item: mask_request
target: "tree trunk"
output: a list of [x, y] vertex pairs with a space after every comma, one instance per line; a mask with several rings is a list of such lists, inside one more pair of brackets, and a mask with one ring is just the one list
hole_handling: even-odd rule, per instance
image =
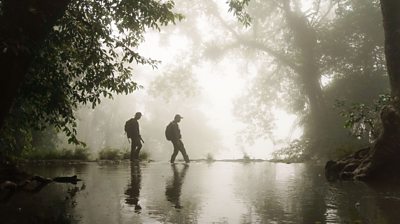
[[0, 22], [0, 65], [2, 72], [0, 79], [0, 128], [2, 128], [5, 119], [9, 111], [27, 72], [37, 49], [39, 49], [47, 36], [56, 22], [64, 13], [71, 0], [43, 0], [39, 1], [25, 0], [6, 0], [2, 2]]
[[381, 7], [383, 18], [383, 24], [385, 36], [385, 52], [387, 68], [388, 73], [390, 81], [391, 91], [392, 96], [398, 98], [400, 97], [400, 62], [399, 64], [400, 56], [400, 1], [386, 0], [381, 0]]
[[316, 54], [317, 39], [315, 31], [309, 24], [306, 17], [303, 15], [292, 11], [289, 0], [285, 0], [283, 9], [285, 13], [288, 26], [292, 32], [294, 40], [294, 45], [297, 50], [298, 65], [296, 71], [300, 77], [300, 84], [302, 87], [304, 93], [308, 100], [309, 110], [309, 121], [305, 136], [311, 139], [310, 151], [310, 155], [322, 153], [321, 144], [326, 136], [323, 132], [331, 130], [327, 125], [327, 111], [322, 89], [320, 82], [321, 75], [319, 69], [318, 60]]
[[398, 172], [400, 165], [400, 81], [400, 1], [386, 0], [381, 0], [381, 6], [383, 18], [383, 24], [385, 36], [385, 52], [387, 67], [391, 89], [391, 94], [393, 98], [391, 105], [385, 106], [381, 111], [381, 119], [383, 130], [376, 142], [370, 148], [361, 150], [353, 154], [338, 161], [328, 161], [325, 168], [326, 177], [330, 180], [341, 179], [360, 179], [364, 180], [379, 179], [398, 179], [400, 175]]

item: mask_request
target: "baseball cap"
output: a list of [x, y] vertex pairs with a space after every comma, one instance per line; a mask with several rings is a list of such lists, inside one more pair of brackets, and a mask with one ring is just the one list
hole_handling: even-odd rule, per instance
[[183, 117], [181, 115], [177, 114], [175, 115], [175, 119], [180, 118], [182, 119]]

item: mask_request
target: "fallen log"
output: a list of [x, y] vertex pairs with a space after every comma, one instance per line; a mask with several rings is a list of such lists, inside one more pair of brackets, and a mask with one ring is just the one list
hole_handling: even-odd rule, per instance
[[53, 178], [53, 180], [54, 182], [65, 183], [77, 184], [78, 181], [81, 181], [81, 179], [78, 179], [76, 175], [68, 177], [57, 177]]
[[16, 192], [21, 191], [27, 192], [34, 193], [40, 192], [44, 187], [53, 182], [64, 183], [68, 183], [76, 185], [78, 181], [82, 181], [75, 175], [71, 176], [67, 176], [55, 177], [51, 179], [35, 175], [36, 176], [30, 176], [23, 180], [18, 179], [18, 183], [11, 180], [6, 180], [0, 183], [0, 196], [1, 194], [0, 201], [3, 202], [8, 201]]

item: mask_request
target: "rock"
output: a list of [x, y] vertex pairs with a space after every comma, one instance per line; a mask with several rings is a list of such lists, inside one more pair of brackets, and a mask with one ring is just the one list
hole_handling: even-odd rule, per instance
[[9, 190], [13, 191], [16, 190], [17, 186], [17, 184], [13, 182], [9, 181], [6, 181], [1, 184], [0, 185], [0, 190]]

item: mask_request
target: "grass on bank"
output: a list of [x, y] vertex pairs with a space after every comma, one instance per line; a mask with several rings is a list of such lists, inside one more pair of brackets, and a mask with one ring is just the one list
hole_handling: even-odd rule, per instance
[[[50, 150], [46, 149], [33, 149], [27, 150], [23, 152], [21, 158], [28, 160], [73, 160], [90, 161], [90, 149], [86, 148], [79, 147], [74, 149], [60, 149], [62, 150], [54, 149]], [[105, 148], [98, 152], [97, 158], [100, 160], [130, 160], [130, 150], [123, 150], [115, 148]], [[139, 160], [149, 160], [149, 155], [147, 152], [141, 151], [139, 155]]]
[[[130, 150], [124, 149], [126, 150], [122, 150], [115, 148], [103, 148], [98, 154], [99, 161], [100, 160], [129, 160], [130, 158]], [[149, 155], [147, 152], [143, 151], [141, 151], [139, 155], [139, 160], [147, 160], [149, 159]]]
[[89, 160], [90, 154], [89, 149], [87, 148], [77, 147], [79, 148], [71, 149], [66, 149], [56, 150], [58, 149], [51, 150], [47, 150], [33, 149], [25, 151], [21, 154], [23, 159], [32, 160], [80, 160], [85, 161]]

